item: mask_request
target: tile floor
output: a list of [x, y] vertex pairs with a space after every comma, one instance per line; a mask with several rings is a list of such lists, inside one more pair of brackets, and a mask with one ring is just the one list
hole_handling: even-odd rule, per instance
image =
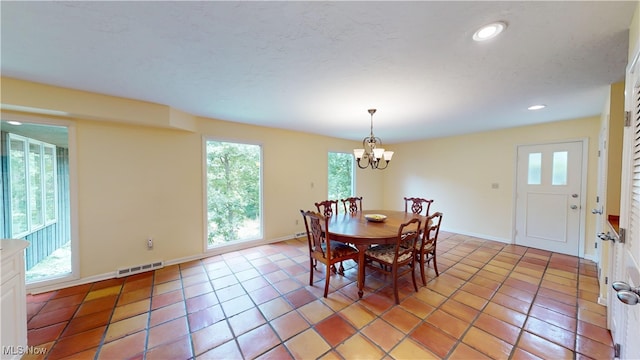
[[347, 264], [346, 276], [332, 275], [329, 298], [322, 298], [324, 270], [316, 271], [313, 287], [308, 286], [309, 276], [306, 239], [297, 239], [211, 257], [125, 278], [108, 280], [36, 295], [28, 295], [28, 343], [46, 354], [24, 358], [68, 359], [290, 359], [355, 359], [426, 359], [613, 359], [611, 335], [606, 328], [606, 308], [597, 304], [598, 286], [596, 264], [575, 257], [442, 232], [439, 244], [439, 277], [430, 269], [428, 285], [414, 292], [408, 276], [401, 284], [401, 305], [394, 305], [392, 290], [383, 275], [372, 274], [367, 277], [364, 298], [357, 300], [356, 263]]

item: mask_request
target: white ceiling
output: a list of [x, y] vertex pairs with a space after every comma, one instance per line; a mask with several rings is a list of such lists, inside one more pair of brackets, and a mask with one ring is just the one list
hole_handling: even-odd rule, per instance
[[[501, 2], [372, 2], [145, 2], [57, 2], [1, 1], [1, 74], [5, 76], [163, 104], [200, 116], [360, 140], [369, 133], [369, 107], [379, 109], [374, 116], [374, 133], [388, 143], [398, 142], [598, 115], [603, 109], [608, 84], [623, 80], [626, 63], [629, 26], [637, 1], [576, 2]], [[500, 37], [482, 44], [470, 39], [477, 27], [498, 20], [508, 22], [508, 28]], [[549, 107], [533, 113], [525, 108], [539, 102]]]

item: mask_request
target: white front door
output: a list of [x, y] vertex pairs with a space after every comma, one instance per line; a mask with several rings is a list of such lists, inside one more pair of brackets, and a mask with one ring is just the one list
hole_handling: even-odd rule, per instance
[[583, 141], [518, 146], [516, 198], [516, 229], [515, 240], [516, 244], [576, 256], [580, 255], [580, 241], [584, 221], [583, 196]]

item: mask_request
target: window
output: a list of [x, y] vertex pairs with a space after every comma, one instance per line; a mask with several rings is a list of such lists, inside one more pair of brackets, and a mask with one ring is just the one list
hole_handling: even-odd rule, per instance
[[56, 178], [57, 173], [56, 158], [56, 146], [47, 143], [9, 133], [10, 152], [9, 153], [11, 213], [11, 231], [12, 237], [22, 237], [57, 221], [56, 200], [58, 196]]
[[207, 231], [207, 244], [209, 248], [226, 244], [233, 241], [254, 240], [262, 237], [261, 213], [261, 147], [256, 145], [206, 140], [206, 151]]
[[562, 151], [560, 152], [553, 152], [552, 179], [552, 185], [567, 185], [568, 159], [568, 151]]
[[529, 153], [528, 174], [528, 185], [541, 185], [541, 171], [542, 157], [542, 153]]
[[353, 184], [354, 180], [354, 174], [353, 155], [349, 153], [328, 152], [328, 199], [342, 199], [348, 197], [353, 196], [354, 192], [354, 188]]

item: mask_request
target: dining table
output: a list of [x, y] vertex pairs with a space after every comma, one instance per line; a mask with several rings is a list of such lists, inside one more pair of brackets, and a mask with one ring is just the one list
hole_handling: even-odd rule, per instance
[[428, 217], [409, 212], [390, 210], [365, 210], [352, 213], [335, 214], [329, 219], [328, 233], [331, 240], [352, 244], [359, 250], [358, 261], [358, 276], [357, 281], [359, 298], [362, 298], [365, 278], [365, 252], [371, 245], [378, 244], [390, 244], [396, 242], [400, 225], [414, 218], [420, 219], [422, 229]]

